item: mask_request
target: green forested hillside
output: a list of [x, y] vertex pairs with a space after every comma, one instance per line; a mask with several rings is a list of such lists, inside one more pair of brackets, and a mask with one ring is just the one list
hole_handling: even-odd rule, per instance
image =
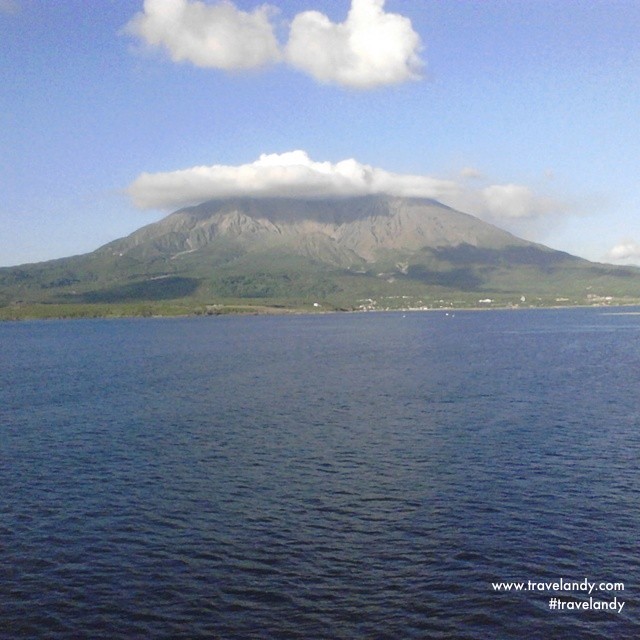
[[640, 269], [593, 263], [523, 240], [479, 220], [429, 200], [377, 196], [336, 200], [266, 199], [211, 202], [185, 209], [86, 255], [40, 263], [0, 269], [0, 317], [103, 315], [139, 315], [297, 309], [376, 309], [609, 304], [628, 304], [640, 301]]

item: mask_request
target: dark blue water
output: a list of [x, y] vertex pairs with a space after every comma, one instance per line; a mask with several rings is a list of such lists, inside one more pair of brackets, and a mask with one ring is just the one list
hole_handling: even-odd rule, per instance
[[[0, 637], [49, 638], [497, 639], [525, 638], [620, 639], [640, 637], [640, 397], [640, 316], [590, 310], [331, 315], [322, 316], [23, 322], [0, 324]], [[493, 581], [556, 581], [624, 582], [624, 591], [591, 593], [593, 600], [625, 602], [623, 610], [549, 610], [549, 597], [588, 604], [589, 594], [543, 591], [495, 592]]]

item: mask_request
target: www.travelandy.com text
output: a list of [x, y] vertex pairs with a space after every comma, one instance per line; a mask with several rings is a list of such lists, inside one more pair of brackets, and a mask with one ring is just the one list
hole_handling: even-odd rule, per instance
[[549, 597], [548, 608], [553, 611], [592, 610], [614, 611], [620, 613], [626, 604], [616, 596], [611, 600], [599, 600], [593, 597], [592, 593], [617, 593], [626, 590], [623, 582], [592, 582], [586, 578], [578, 581], [561, 578], [550, 582], [529, 580], [520, 582], [497, 582], [491, 583], [494, 591], [499, 592], [536, 592], [570, 594], [577, 593], [581, 595], [589, 595], [589, 599], [564, 599], [557, 596]]

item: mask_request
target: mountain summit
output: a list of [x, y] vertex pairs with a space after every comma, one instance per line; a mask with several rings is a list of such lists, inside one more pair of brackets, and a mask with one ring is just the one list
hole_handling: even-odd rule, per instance
[[597, 264], [525, 240], [430, 199], [384, 196], [321, 199], [297, 198], [250, 198], [217, 200], [182, 209], [159, 221], [85, 255], [31, 265], [0, 269], [0, 304], [34, 303], [116, 303], [179, 300], [210, 306], [245, 300], [269, 304], [302, 306], [310, 304], [343, 308], [389, 308], [457, 305], [574, 304], [635, 301], [640, 298], [640, 269]]
[[373, 263], [393, 251], [409, 255], [423, 250], [466, 245], [481, 248], [502, 249], [509, 246], [519, 247], [534, 246], [478, 219], [445, 206], [433, 200], [384, 196], [365, 196], [340, 199], [300, 199], [286, 198], [218, 200], [179, 210], [165, 218], [103, 248], [118, 254], [169, 255], [174, 258], [183, 252], [206, 250], [211, 244], [225, 240], [235, 243], [241, 252], [280, 250], [315, 259], [328, 264], [343, 266], [360, 263]]

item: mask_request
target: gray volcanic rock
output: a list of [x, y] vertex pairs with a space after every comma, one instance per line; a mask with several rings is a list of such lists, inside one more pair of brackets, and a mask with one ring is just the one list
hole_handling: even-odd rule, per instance
[[0, 306], [26, 302], [103, 303], [173, 300], [209, 301], [247, 298], [299, 303], [323, 299], [340, 308], [360, 308], [362, 299], [386, 300], [390, 305], [401, 305], [400, 301], [449, 300], [456, 304], [474, 305], [480, 300], [499, 300], [498, 304], [517, 304], [532, 297], [540, 304], [570, 303], [581, 304], [614, 300], [624, 302], [640, 299], [640, 269], [597, 264], [522, 239], [474, 217], [428, 199], [379, 196], [339, 198], [251, 198], [216, 200], [185, 208], [89, 254], [31, 265], [0, 269]]
[[138, 253], [172, 255], [203, 249], [216, 240], [233, 240], [246, 250], [271, 247], [341, 265], [361, 261], [371, 263], [390, 250], [409, 253], [428, 248], [455, 247], [463, 244], [481, 248], [500, 249], [509, 246], [533, 246], [529, 243], [498, 228], [432, 200], [383, 196], [367, 196], [341, 199], [314, 199], [282, 198], [218, 200], [179, 210], [159, 222], [140, 229], [126, 238], [107, 245], [102, 250], [122, 254], [133, 251]]

